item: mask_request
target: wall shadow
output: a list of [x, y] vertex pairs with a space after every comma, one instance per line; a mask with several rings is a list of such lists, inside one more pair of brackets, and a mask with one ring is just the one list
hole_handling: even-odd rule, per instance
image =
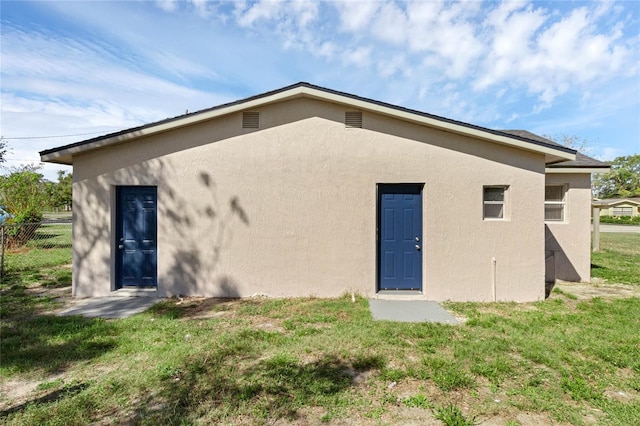
[[557, 279], [568, 281], [579, 281], [582, 279], [560, 244], [555, 237], [549, 227], [545, 223], [545, 298], [549, 296], [555, 285]]

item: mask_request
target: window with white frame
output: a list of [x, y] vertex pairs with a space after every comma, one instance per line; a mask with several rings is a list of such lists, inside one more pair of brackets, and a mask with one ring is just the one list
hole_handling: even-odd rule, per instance
[[483, 186], [483, 218], [486, 220], [506, 219], [507, 215], [506, 213], [507, 205], [506, 206], [507, 199], [507, 195], [508, 186]]
[[614, 207], [613, 210], [613, 216], [632, 216], [633, 212], [632, 213], [633, 208], [631, 207]]
[[563, 185], [549, 185], [545, 187], [545, 221], [556, 222], [565, 222], [566, 200], [565, 202], [566, 194], [566, 187]]

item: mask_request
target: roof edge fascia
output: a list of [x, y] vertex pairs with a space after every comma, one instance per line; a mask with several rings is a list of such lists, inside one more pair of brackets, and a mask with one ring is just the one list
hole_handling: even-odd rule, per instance
[[572, 174], [579, 173], [590, 173], [588, 174], [597, 173], [605, 173], [610, 171], [610, 167], [604, 167], [600, 168], [592, 167], [570, 167], [562, 168], [558, 167], [552, 168], [547, 167], [545, 170], [545, 174], [565, 174], [574, 173]]
[[614, 202], [608, 203], [606, 203], [606, 205], [611, 206], [615, 206], [619, 204], [634, 204], [638, 206], [640, 206], [640, 202], [628, 199], [622, 199], [622, 200]]
[[302, 87], [295, 87], [288, 90], [258, 98], [251, 98], [243, 102], [236, 103], [206, 111], [197, 112], [192, 115], [170, 119], [148, 127], [143, 126], [108, 137], [84, 144], [70, 147], [57, 151], [45, 151], [41, 152], [41, 160], [47, 162], [55, 162], [55, 158], [70, 156], [86, 151], [104, 147], [125, 142], [129, 140], [145, 137], [192, 125], [221, 116], [248, 109], [260, 105], [276, 102], [302, 94]]
[[504, 134], [504, 135], [491, 132], [487, 129], [476, 128], [441, 120], [418, 114], [408, 110], [403, 110], [367, 100], [348, 97], [341, 94], [322, 91], [311, 87], [304, 88], [303, 93], [311, 97], [322, 99], [344, 104], [348, 104], [361, 109], [378, 113], [422, 125], [446, 131], [515, 147], [544, 154], [553, 155], [568, 160], [575, 160], [577, 154], [539, 145], [534, 142], [523, 141], [515, 138], [515, 135]]
[[347, 105], [359, 109], [389, 116], [429, 127], [496, 143], [569, 160], [575, 160], [575, 151], [571, 152], [549, 146], [540, 145], [532, 141], [522, 140], [516, 136], [471, 125], [467, 125], [446, 119], [440, 119], [408, 109], [339, 92], [324, 89], [305, 84], [296, 84], [290, 88], [261, 95], [184, 116], [168, 119], [154, 124], [137, 127], [105, 137], [99, 137], [94, 141], [89, 141], [40, 152], [41, 161], [67, 163], [66, 159], [83, 152], [121, 143], [138, 138], [145, 137], [192, 125], [225, 115], [297, 97], [307, 97]]

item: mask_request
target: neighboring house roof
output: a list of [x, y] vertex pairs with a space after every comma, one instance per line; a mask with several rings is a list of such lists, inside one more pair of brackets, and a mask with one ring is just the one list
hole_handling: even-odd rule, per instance
[[[575, 173], [598, 172], [605, 172], [610, 169], [610, 165], [576, 151], [576, 158], [573, 160], [560, 161], [547, 165], [546, 172], [549, 173]], [[504, 132], [535, 140], [542, 142], [553, 143], [562, 146], [548, 139], [525, 130], [504, 130]]]
[[622, 204], [632, 204], [639, 205], [640, 207], [640, 197], [633, 197], [629, 198], [622, 198], [602, 199], [597, 201], [599, 205], [604, 206], [614, 206]]
[[549, 173], [583, 173], [587, 172], [598, 173], [606, 172], [610, 170], [610, 166], [609, 164], [587, 156], [578, 152], [575, 160], [563, 161], [547, 165], [546, 172]]
[[348, 106], [350, 108], [369, 111], [425, 126], [539, 153], [544, 154], [546, 164], [567, 160], [576, 160], [576, 151], [572, 149], [524, 131], [516, 131], [511, 133], [486, 128], [362, 97], [317, 86], [303, 82], [234, 102], [121, 131], [40, 152], [42, 161], [66, 164], [72, 164], [74, 155], [111, 145], [134, 140], [138, 138], [172, 130], [240, 111], [259, 108], [268, 104], [296, 98], [304, 98], [317, 99]]

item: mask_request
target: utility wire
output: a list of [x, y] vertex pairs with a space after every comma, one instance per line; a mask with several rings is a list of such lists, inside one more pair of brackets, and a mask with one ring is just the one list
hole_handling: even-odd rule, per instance
[[82, 133], [72, 134], [60, 135], [38, 136], [27, 137], [25, 136], [15, 137], [3, 136], [2, 139], [9, 140], [15, 140], [38, 139], [44, 139], [57, 138], [77, 136], [81, 136], [102, 133], [106, 133], [112, 130], [106, 131], [101, 131]]

